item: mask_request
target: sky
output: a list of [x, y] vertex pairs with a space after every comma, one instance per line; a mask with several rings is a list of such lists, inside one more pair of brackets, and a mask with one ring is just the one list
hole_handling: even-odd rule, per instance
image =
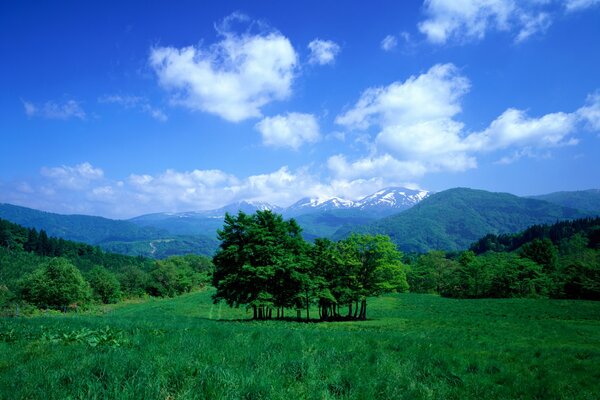
[[527, 195], [600, 187], [600, 0], [532, 0], [318, 1], [286, 2], [269, 0], [254, 2], [232, 0], [219, 2], [113, 1], [0, 2], [0, 201], [53, 212], [127, 218], [154, 212], [176, 212], [212, 209], [240, 200], [265, 201], [285, 207], [304, 197], [359, 199], [384, 187], [401, 186], [438, 192], [456, 186]]

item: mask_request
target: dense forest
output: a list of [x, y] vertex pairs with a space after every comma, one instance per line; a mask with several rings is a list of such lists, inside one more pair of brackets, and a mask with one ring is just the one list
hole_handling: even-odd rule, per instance
[[159, 260], [108, 253], [98, 247], [48, 236], [45, 231], [28, 228], [0, 219], [0, 307], [13, 309], [17, 303], [22, 309], [77, 309], [94, 304], [116, 302], [122, 299], [143, 296], [175, 296], [211, 283], [216, 289], [213, 299], [235, 307], [248, 307], [256, 319], [283, 318], [287, 310], [311, 319], [310, 310], [316, 306], [318, 314], [311, 317], [324, 320], [367, 319], [367, 298], [390, 292], [410, 291], [459, 298], [543, 297], [600, 300], [600, 218], [586, 218], [546, 225], [534, 225], [517, 234], [486, 235], [471, 245], [469, 250], [457, 252], [432, 251], [419, 254], [401, 254], [387, 235], [354, 234], [338, 241], [320, 238], [308, 243], [301, 234], [301, 228], [294, 219], [286, 220], [280, 215], [269, 211], [258, 211], [253, 214], [226, 215], [224, 226], [218, 233], [221, 244], [213, 259], [198, 255], [173, 256]]
[[160, 261], [105, 252], [98, 247], [48, 236], [45, 231], [28, 228], [0, 219], [0, 308], [16, 302], [43, 308], [64, 309], [69, 306], [85, 307], [94, 303], [113, 303], [121, 299], [147, 295], [158, 296], [172, 296], [186, 292], [209, 281], [213, 269], [211, 260], [203, 256], [191, 255], [170, 257]]

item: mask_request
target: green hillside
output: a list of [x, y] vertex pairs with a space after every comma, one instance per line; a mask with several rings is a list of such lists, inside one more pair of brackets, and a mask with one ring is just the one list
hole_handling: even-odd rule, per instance
[[595, 212], [596, 214], [600, 214], [600, 189], [589, 189], [591, 190], [575, 191], [566, 191], [556, 192], [544, 195], [532, 196], [530, 198], [547, 201], [548, 202], [566, 207], [574, 208], [585, 211]]
[[581, 218], [590, 214], [570, 208], [560, 206], [539, 200], [524, 198], [505, 193], [496, 193], [464, 188], [456, 188], [434, 194], [410, 209], [357, 229], [347, 228], [340, 230], [333, 236], [337, 238], [345, 236], [354, 231], [385, 234], [390, 236], [400, 249], [406, 252], [424, 252], [434, 249], [453, 251], [469, 248], [470, 244], [489, 233], [514, 233], [536, 224], [552, 223], [558, 220]]
[[38, 229], [44, 229], [48, 235], [70, 240], [84, 242], [90, 244], [96, 244], [108, 241], [130, 241], [160, 238], [165, 233], [153, 227], [141, 227], [128, 221], [116, 220], [101, 217], [82, 215], [66, 215], [51, 213], [9, 204], [0, 204], [0, 217], [23, 226]]
[[29, 228], [42, 229], [50, 236], [99, 246], [108, 251], [123, 254], [136, 256], [140, 255], [155, 258], [163, 258], [171, 255], [182, 254], [193, 254], [212, 255], [218, 246], [217, 237], [202, 235], [178, 235], [153, 226], [141, 226], [130, 221], [116, 220], [100, 217], [81, 215], [65, 215], [46, 212], [8, 204], [0, 204], [0, 217], [12, 222]]

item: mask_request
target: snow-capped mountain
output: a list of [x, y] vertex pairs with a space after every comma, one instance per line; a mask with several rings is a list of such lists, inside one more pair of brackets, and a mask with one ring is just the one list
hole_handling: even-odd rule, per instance
[[326, 211], [350, 209], [355, 209], [365, 211], [387, 212], [391, 213], [401, 211], [410, 208], [422, 200], [429, 195], [429, 191], [419, 190], [415, 190], [399, 187], [389, 187], [381, 190], [371, 195], [365, 197], [357, 201], [348, 200], [337, 197], [323, 198], [304, 198], [300, 200], [284, 210], [284, 213], [288, 215], [298, 215], [320, 211]]
[[428, 196], [430, 192], [422, 190], [415, 190], [399, 187], [392, 187], [383, 189], [356, 202], [354, 206], [362, 210], [373, 209], [382, 209], [386, 208], [400, 210], [408, 209], [416, 204]]
[[352, 208], [355, 206], [355, 202], [337, 197], [325, 198], [307, 198], [302, 199], [285, 209], [285, 214], [297, 214], [308, 213], [318, 211], [328, 211], [338, 209], [343, 209]]
[[205, 219], [222, 219], [226, 213], [237, 214], [239, 210], [251, 215], [258, 210], [269, 210], [289, 216], [296, 216], [318, 212], [323, 212], [337, 210], [357, 210], [369, 212], [374, 212], [378, 215], [387, 215], [410, 208], [428, 196], [429, 192], [421, 190], [414, 190], [398, 187], [392, 187], [383, 189], [373, 194], [356, 201], [336, 197], [314, 198], [304, 198], [285, 209], [266, 202], [256, 201], [241, 201], [229, 204], [221, 208], [212, 210], [187, 212], [149, 214], [134, 218], [131, 220], [140, 223], [147, 223], [168, 220], [174, 222], [175, 220], [186, 221]]

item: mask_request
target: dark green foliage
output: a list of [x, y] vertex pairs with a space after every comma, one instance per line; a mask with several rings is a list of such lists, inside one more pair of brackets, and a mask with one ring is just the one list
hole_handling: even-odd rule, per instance
[[[366, 318], [366, 298], [386, 292], [407, 290], [407, 285], [400, 254], [386, 236], [355, 235], [337, 244], [324, 239], [317, 239], [312, 250], [302, 237], [300, 227], [293, 219], [288, 221], [270, 211], [258, 211], [251, 216], [241, 212], [236, 216], [226, 215], [224, 228], [218, 234], [223, 243], [214, 258], [215, 270], [213, 285], [218, 289], [214, 297], [215, 302], [223, 300], [229, 305], [235, 307], [242, 305], [252, 308], [254, 318], [271, 318], [274, 309], [277, 316], [282, 316], [286, 308], [296, 309], [298, 319], [302, 308], [306, 311], [306, 320], [310, 319], [309, 311], [312, 303], [317, 302], [319, 306], [319, 314], [322, 319], [339, 318], [339, 306], [349, 305], [348, 317]], [[357, 302], [355, 313], [350, 312], [353, 302]], [[358, 312], [358, 300], [361, 308]]]
[[97, 266], [87, 273], [87, 279], [92, 289], [93, 294], [95, 298], [105, 304], [114, 303], [118, 302], [120, 300], [121, 296], [120, 284], [116, 276], [105, 268], [101, 266]]
[[[146, 258], [107, 253], [98, 248], [86, 244], [48, 237], [44, 231], [38, 232], [33, 228], [25, 228], [16, 224], [0, 219], [0, 308], [15, 301], [20, 289], [25, 294], [24, 299], [38, 305], [57, 306], [56, 302], [48, 299], [40, 300], [36, 293], [40, 292], [41, 272], [54, 257], [59, 257], [75, 267], [77, 271], [83, 273], [91, 285], [94, 299], [104, 303], [115, 303], [122, 297], [142, 296], [146, 294], [161, 296], [171, 296], [190, 291], [191, 289], [204, 286], [211, 279], [213, 268], [211, 260], [206, 257], [191, 255], [171, 257], [156, 263]], [[38, 285], [30, 288], [28, 284]]]
[[[488, 234], [484, 236], [471, 245], [471, 250], [478, 254], [490, 251], [512, 251], [516, 250], [525, 244], [536, 239], [541, 240], [548, 239], [555, 245], [559, 245], [562, 240], [570, 238], [576, 234], [581, 234], [591, 239], [596, 238], [600, 229], [600, 217], [594, 218], [583, 218], [570, 221], [564, 221], [556, 222], [551, 225], [533, 225], [521, 232], [512, 234], [502, 234], [500, 235]], [[589, 244], [593, 247], [596, 242], [595, 239]]]
[[24, 277], [20, 285], [20, 297], [26, 301], [40, 307], [62, 308], [72, 304], [85, 304], [91, 299], [91, 290], [89, 284], [83, 277], [77, 268], [67, 260], [62, 258], [54, 258], [38, 269]]
[[343, 237], [354, 231], [388, 235], [401, 251], [410, 252], [426, 252], [432, 250], [457, 251], [466, 249], [475, 241], [489, 233], [514, 233], [535, 224], [552, 223], [558, 220], [580, 218], [588, 215], [576, 210], [555, 205], [541, 200], [527, 199], [504, 193], [493, 193], [480, 190], [457, 188], [433, 194], [413, 207], [399, 214], [382, 219], [365, 227], [354, 228], [339, 231], [334, 237]]
[[[209, 278], [208, 272], [197, 272], [192, 265], [198, 267], [198, 260], [194, 259], [187, 259], [183, 257], [173, 257], [167, 259], [155, 262], [155, 266], [149, 273], [149, 278], [147, 284], [147, 289], [148, 293], [154, 296], [167, 297], [171, 297], [189, 292], [194, 288], [205, 284]], [[204, 267], [199, 268], [204, 270]]]

